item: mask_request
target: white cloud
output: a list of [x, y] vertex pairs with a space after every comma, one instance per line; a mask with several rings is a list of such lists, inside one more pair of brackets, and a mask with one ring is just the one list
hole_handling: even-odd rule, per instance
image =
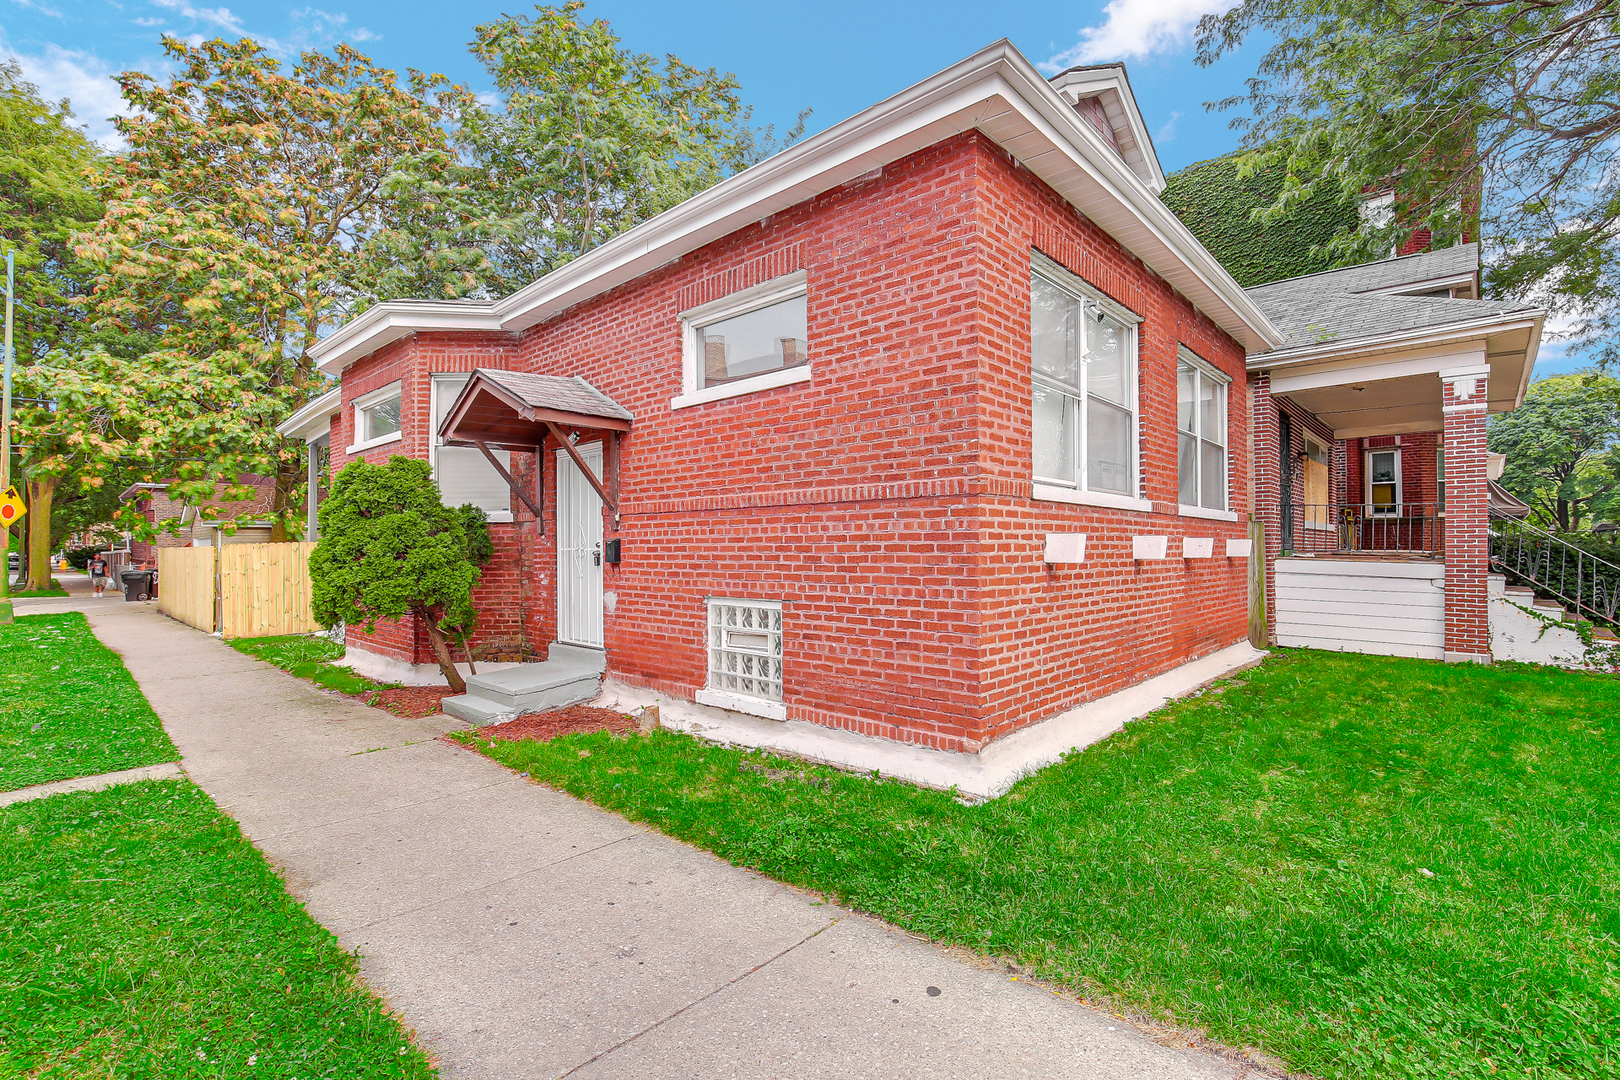
[[1154, 135], [1154, 142], [1163, 144], [1173, 141], [1176, 135], [1176, 123], [1182, 114], [1177, 111], [1172, 111], [1169, 121], [1162, 126]]
[[245, 35], [246, 31], [240, 20], [227, 8], [196, 8], [184, 0], [153, 0], [157, 5], [174, 11], [184, 17], [209, 24], [221, 30], [238, 35]]
[[1185, 47], [1201, 16], [1224, 12], [1237, 5], [1238, 0], [1110, 0], [1104, 9], [1105, 20], [1101, 25], [1081, 28], [1076, 46], [1057, 54], [1039, 66], [1052, 74], [1075, 64], [1138, 58]]
[[147, 28], [159, 27], [165, 24], [165, 20], [158, 18], [141, 17], [133, 20], [136, 25]]
[[109, 149], [120, 149], [123, 144], [109, 118], [129, 112], [114, 77], [117, 71], [90, 51], [65, 49], [55, 44], [46, 45], [43, 54], [26, 54], [13, 49], [4, 37], [0, 35], [0, 52], [17, 61], [25, 79], [38, 87], [44, 100], [53, 102], [68, 98], [76, 119], [94, 141]]
[[41, 3], [36, 0], [12, 0], [19, 6], [25, 9], [35, 11], [47, 16], [57, 18], [63, 18], [63, 13], [58, 9], [45, 3]]

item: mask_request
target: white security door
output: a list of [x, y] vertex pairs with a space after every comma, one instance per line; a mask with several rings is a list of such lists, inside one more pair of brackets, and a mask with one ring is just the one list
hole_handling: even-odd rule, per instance
[[[564, 449], [557, 450], [557, 638], [559, 642], [600, 648], [604, 645], [602, 583], [603, 532], [601, 499]], [[576, 447], [597, 478], [602, 476], [602, 443], [596, 442]]]

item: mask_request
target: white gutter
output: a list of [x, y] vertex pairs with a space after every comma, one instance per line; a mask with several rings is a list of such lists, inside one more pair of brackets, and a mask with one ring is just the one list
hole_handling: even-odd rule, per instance
[[996, 141], [1133, 252], [1252, 352], [1263, 352], [1287, 341], [1249, 296], [1121, 158], [1009, 42], [1002, 40], [891, 98], [663, 212], [497, 302], [473, 305], [410, 300], [376, 305], [310, 349], [321, 369], [334, 374], [355, 360], [415, 331], [436, 329], [520, 331], [646, 273], [712, 241], [958, 133], [977, 128]]

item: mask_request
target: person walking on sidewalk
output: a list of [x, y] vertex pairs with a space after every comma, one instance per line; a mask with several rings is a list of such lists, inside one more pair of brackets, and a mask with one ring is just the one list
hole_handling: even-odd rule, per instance
[[110, 569], [108, 561], [103, 553], [98, 552], [90, 558], [87, 568], [93, 587], [93, 595], [98, 598], [103, 596], [105, 588], [110, 584]]

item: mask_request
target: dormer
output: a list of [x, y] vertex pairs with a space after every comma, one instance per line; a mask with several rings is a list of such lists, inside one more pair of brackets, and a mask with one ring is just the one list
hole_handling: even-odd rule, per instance
[[1165, 180], [1143, 120], [1129, 85], [1124, 64], [1082, 65], [1067, 69], [1049, 80], [1054, 89], [1071, 104], [1101, 138], [1156, 195], [1165, 188]]

